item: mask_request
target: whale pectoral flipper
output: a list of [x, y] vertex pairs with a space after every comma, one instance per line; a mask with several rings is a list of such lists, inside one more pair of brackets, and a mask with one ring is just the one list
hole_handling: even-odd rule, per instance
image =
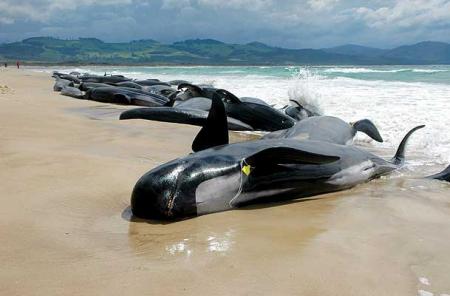
[[289, 192], [295, 188], [295, 183], [290, 184], [286, 187], [264, 187], [264, 180], [271, 182], [275, 181], [271, 179], [275, 174], [287, 176], [295, 172], [295, 168], [289, 166], [294, 165], [318, 166], [331, 163], [338, 161], [340, 157], [331, 155], [327, 155], [309, 152], [299, 149], [287, 147], [273, 147], [265, 149], [245, 158], [241, 162], [241, 182], [238, 193], [230, 202], [230, 206], [235, 207], [250, 203], [262, 198], [266, 198], [272, 196]]
[[[170, 107], [148, 107], [146, 108], [137, 108], [125, 111], [120, 114], [120, 120], [137, 119], [143, 119], [155, 121], [175, 123], [199, 126], [204, 126], [208, 116], [208, 111], [193, 109]], [[242, 131], [250, 131], [254, 129], [252, 127], [232, 117], [227, 118], [229, 130]]]
[[188, 124], [192, 125], [203, 126], [205, 123], [209, 112], [201, 110], [181, 109], [170, 107], [148, 107], [146, 108], [137, 108], [129, 110], [122, 112], [120, 116], [120, 120], [135, 119], [142, 119], [165, 122]]
[[215, 94], [212, 99], [212, 104], [205, 124], [197, 135], [192, 144], [192, 150], [195, 152], [210, 148], [217, 146], [224, 145], [229, 143], [228, 127], [227, 116], [225, 111], [225, 107], [223, 103], [219, 97]]
[[245, 163], [251, 166], [262, 165], [285, 164], [325, 164], [334, 162], [339, 160], [341, 157], [330, 155], [326, 155], [309, 152], [298, 149], [286, 147], [271, 147], [263, 150], [245, 159]]
[[367, 119], [363, 119], [358, 121], [353, 124], [354, 129], [357, 131], [363, 132], [364, 133], [376, 141], [381, 142], [383, 142], [383, 139], [380, 134], [376, 126], [371, 121]]

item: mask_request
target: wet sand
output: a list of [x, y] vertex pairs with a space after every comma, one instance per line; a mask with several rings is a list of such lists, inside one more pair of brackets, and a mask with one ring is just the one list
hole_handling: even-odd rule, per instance
[[[126, 108], [63, 97], [52, 91], [53, 81], [48, 75], [13, 69], [0, 72], [0, 238], [0, 295], [309, 295], [432, 295], [450, 294], [450, 185], [441, 182], [410, 178], [415, 174], [440, 170], [436, 167], [425, 167], [368, 183], [340, 193], [324, 195], [316, 199], [241, 209], [168, 224], [133, 219], [129, 210], [129, 200], [132, 188], [139, 177], [154, 166], [190, 152], [190, 144], [199, 128], [194, 127], [143, 121], [117, 121], [117, 115]], [[393, 151], [379, 151], [388, 156]]]

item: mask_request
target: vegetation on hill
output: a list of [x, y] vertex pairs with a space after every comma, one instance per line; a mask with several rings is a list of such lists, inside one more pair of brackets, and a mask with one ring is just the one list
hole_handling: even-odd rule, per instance
[[187, 40], [170, 44], [165, 44], [152, 40], [141, 40], [124, 43], [107, 43], [95, 38], [81, 38], [73, 40], [65, 40], [48, 37], [34, 37], [18, 42], [4, 44], [0, 45], [0, 58], [4, 60], [18, 60], [39, 63], [67, 63], [126, 64], [162, 64], [239, 65], [275, 65], [298, 64], [399, 64], [450, 64], [450, 45], [442, 42], [422, 42], [417, 44], [386, 50], [355, 45], [347, 45], [325, 49], [288, 49], [270, 46], [257, 42], [245, 44], [230, 44], [210, 39], [203, 39]]

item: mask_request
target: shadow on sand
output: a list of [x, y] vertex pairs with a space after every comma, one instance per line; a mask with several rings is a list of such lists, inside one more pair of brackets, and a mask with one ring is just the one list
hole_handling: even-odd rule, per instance
[[[327, 197], [326, 193], [325, 195], [303, 198], [292, 200], [274, 202], [260, 203], [248, 204], [244, 206], [233, 209], [233, 210], [238, 211], [243, 211], [263, 209], [271, 207], [275, 207], [304, 202], [311, 202], [318, 199], [322, 199]], [[134, 216], [131, 210], [131, 206], [127, 206], [122, 212], [121, 217], [125, 220], [130, 222], [141, 223], [145, 223], [155, 225], [163, 225], [172, 224], [192, 219], [199, 216], [186, 217], [178, 219], [163, 220], [147, 219], [142, 218]]]

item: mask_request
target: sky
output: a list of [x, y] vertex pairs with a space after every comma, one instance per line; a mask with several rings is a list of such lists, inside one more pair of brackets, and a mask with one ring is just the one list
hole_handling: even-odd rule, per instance
[[63, 38], [94, 37], [110, 42], [119, 42], [142, 39], [152, 39], [166, 43], [188, 39], [209, 38], [231, 43], [245, 43], [257, 41], [276, 46], [291, 48], [315, 48], [330, 47], [345, 44], [357, 44], [385, 48], [428, 40], [450, 42], [450, 0], [307, 0], [147, 0], [140, 1], [132, 0], [0, 0], [0, 43], [18, 41], [29, 37], [44, 36]]

